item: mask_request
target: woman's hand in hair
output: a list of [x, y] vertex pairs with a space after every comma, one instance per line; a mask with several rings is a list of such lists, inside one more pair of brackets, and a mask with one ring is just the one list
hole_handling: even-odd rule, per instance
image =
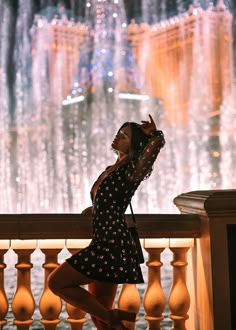
[[156, 125], [151, 115], [149, 114], [150, 121], [140, 121], [143, 123], [139, 126], [145, 135], [149, 135], [156, 130]]

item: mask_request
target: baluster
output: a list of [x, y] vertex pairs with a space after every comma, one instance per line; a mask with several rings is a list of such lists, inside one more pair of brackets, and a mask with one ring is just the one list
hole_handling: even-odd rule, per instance
[[[118, 301], [118, 305], [119, 309], [134, 312], [137, 314], [138, 314], [140, 307], [140, 297], [139, 293], [135, 284], [123, 284], [122, 287], [121, 291], [119, 295]], [[124, 323], [128, 329], [134, 329], [134, 326], [133, 326], [127, 322], [127, 325], [125, 321]], [[138, 318], [138, 316], [136, 319], [137, 322]]]
[[18, 256], [18, 262], [15, 267], [17, 268], [17, 289], [12, 301], [12, 311], [15, 318], [13, 322], [19, 330], [28, 330], [30, 326], [33, 322], [32, 316], [34, 312], [35, 308], [35, 304], [31, 289], [30, 280], [30, 270], [33, 266], [30, 261], [30, 257], [31, 253], [35, 250], [36, 246], [36, 240], [15, 240], [11, 242], [11, 247], [15, 252]]
[[[71, 330], [79, 330], [83, 329], [83, 325], [87, 320], [85, 317], [86, 313], [80, 309], [76, 308], [68, 303], [66, 303], [66, 310], [68, 314], [69, 317], [67, 318], [68, 324], [69, 322], [71, 326]], [[83, 247], [87, 246], [89, 241], [85, 240], [81, 241], [70, 239], [72, 240], [67, 240], [67, 244], [66, 245], [69, 252], [73, 254], [77, 252]]]
[[39, 240], [39, 247], [45, 255], [45, 263], [41, 266], [44, 268], [45, 272], [44, 285], [44, 289], [41, 296], [39, 304], [39, 309], [42, 316], [41, 322], [44, 326], [45, 330], [55, 330], [57, 326], [60, 322], [60, 318], [59, 318], [62, 308], [62, 303], [61, 298], [57, 296], [49, 289], [47, 280], [49, 275], [59, 264], [57, 261], [57, 256], [64, 247], [64, 240]]
[[186, 268], [187, 264], [186, 259], [186, 254], [190, 247], [170, 247], [170, 249], [173, 253], [173, 260], [171, 264], [173, 267], [173, 284], [169, 296], [169, 306], [171, 313], [170, 318], [173, 320], [174, 326], [171, 330], [186, 330], [185, 325], [185, 321], [189, 318], [187, 313], [189, 309], [190, 305], [190, 298], [186, 283]]
[[2, 329], [2, 328], [7, 322], [5, 318], [7, 314], [9, 305], [8, 302], [8, 300], [5, 292], [4, 281], [4, 269], [6, 268], [6, 264], [4, 262], [3, 258], [4, 254], [8, 251], [9, 247], [9, 240], [0, 240], [0, 329]]
[[85, 317], [86, 313], [83, 311], [67, 303], [66, 304], [66, 310], [68, 314], [69, 317], [67, 319], [68, 322], [71, 326], [71, 330], [79, 330], [83, 329], [83, 325], [87, 320]]
[[161, 329], [160, 324], [163, 319], [163, 313], [165, 305], [165, 296], [161, 284], [161, 268], [163, 264], [161, 261], [161, 254], [165, 248], [165, 247], [169, 245], [169, 241], [165, 239], [157, 241], [157, 240], [146, 239], [144, 245], [145, 249], [148, 253], [148, 259], [147, 263], [148, 269], [148, 285], [144, 295], [144, 309], [146, 313], [145, 318], [148, 322], [150, 330], [157, 330]]

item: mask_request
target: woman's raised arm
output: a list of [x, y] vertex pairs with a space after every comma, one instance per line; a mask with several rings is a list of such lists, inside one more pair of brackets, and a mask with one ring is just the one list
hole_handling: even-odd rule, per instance
[[156, 126], [151, 116], [149, 114], [150, 122], [146, 121], [142, 121], [142, 123], [139, 127], [149, 139], [148, 143], [145, 147], [141, 152], [137, 159], [133, 161], [130, 167], [127, 172], [127, 179], [130, 181], [141, 181], [150, 174], [153, 165], [161, 149], [165, 143], [164, 135], [162, 131], [156, 129]]

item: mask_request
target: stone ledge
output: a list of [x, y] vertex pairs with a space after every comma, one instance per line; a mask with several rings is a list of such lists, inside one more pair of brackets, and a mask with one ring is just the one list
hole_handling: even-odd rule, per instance
[[[17, 215], [0, 214], [0, 239], [90, 239], [92, 231], [92, 218], [82, 214], [15, 214]], [[197, 215], [165, 214], [137, 214], [136, 217], [137, 225], [140, 238], [187, 238], [200, 237], [200, 219]], [[129, 225], [132, 224], [130, 220], [130, 216], [127, 215]]]

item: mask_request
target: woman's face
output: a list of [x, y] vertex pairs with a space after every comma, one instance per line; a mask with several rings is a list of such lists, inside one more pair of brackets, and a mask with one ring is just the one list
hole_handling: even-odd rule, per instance
[[128, 154], [130, 150], [131, 138], [131, 129], [129, 125], [122, 127], [118, 132], [113, 141], [111, 145], [113, 149], [117, 151], [121, 154]]

